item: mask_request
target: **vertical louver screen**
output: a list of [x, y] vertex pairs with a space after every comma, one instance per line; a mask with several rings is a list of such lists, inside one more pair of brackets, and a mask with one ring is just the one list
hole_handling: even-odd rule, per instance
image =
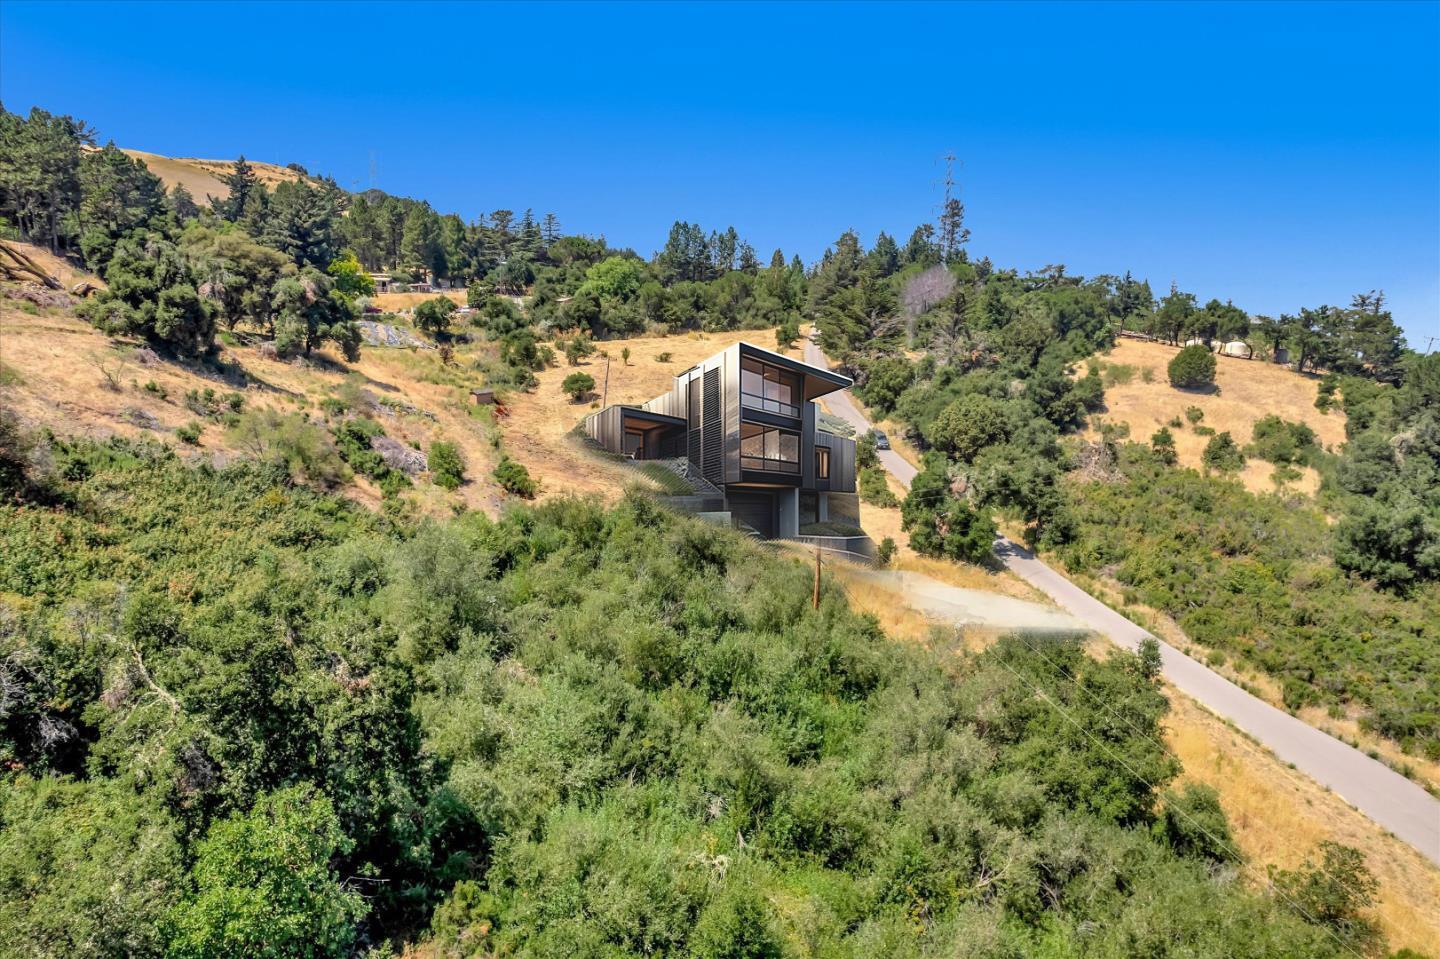
[[718, 369], [710, 369], [703, 374], [703, 413], [702, 432], [703, 460], [702, 475], [709, 481], [717, 485], [724, 482], [722, 449], [723, 441], [723, 426], [720, 403], [720, 374]]
[[700, 382], [699, 378], [693, 378], [688, 382], [687, 421], [687, 456], [695, 470], [702, 470], [701, 423]]

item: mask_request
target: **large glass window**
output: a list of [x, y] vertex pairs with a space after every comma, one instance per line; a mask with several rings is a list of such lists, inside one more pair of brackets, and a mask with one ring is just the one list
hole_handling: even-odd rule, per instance
[[741, 360], [741, 398], [744, 406], [780, 414], [799, 417], [800, 388], [798, 376], [781, 370], [777, 367], [746, 357]]
[[801, 437], [796, 433], [756, 423], [741, 423], [741, 465], [743, 469], [777, 472], [796, 473], [800, 472], [799, 455]]

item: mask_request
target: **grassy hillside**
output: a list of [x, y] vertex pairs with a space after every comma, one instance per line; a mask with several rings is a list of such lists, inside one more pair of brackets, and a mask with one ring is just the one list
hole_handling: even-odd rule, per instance
[[[245, 410], [270, 410], [326, 420], [326, 407], [342, 396], [360, 396], [362, 412], [378, 420], [394, 439], [428, 449], [436, 440], [456, 444], [467, 464], [467, 482], [452, 494], [423, 483], [400, 497], [427, 512], [448, 512], [451, 502], [495, 514], [507, 498], [490, 476], [503, 451], [529, 468], [540, 482], [540, 497], [582, 492], [614, 499], [627, 483], [647, 483], [640, 475], [586, 454], [570, 433], [592, 407], [572, 402], [558, 386], [572, 368], [564, 361], [538, 374], [539, 386], [531, 392], [504, 391], [506, 416], [472, 406], [469, 390], [489, 383], [484, 369], [498, 349], [479, 332], [455, 342], [449, 364], [433, 349], [365, 347], [357, 361], [346, 362], [332, 351], [319, 351], [308, 360], [280, 361], [270, 357], [257, 337], [226, 336], [213, 362], [180, 361], [146, 352], [140, 339], [106, 336], [73, 315], [72, 300], [47, 307], [0, 296], [0, 361], [8, 372], [4, 402], [25, 422], [69, 437], [159, 437], [188, 458], [222, 463], [249, 453], [224, 424], [197, 413], [186, 396], [206, 390], [243, 396]], [[610, 346], [610, 401], [636, 402], [663, 392], [676, 372], [742, 338], [741, 334], [641, 337]], [[346, 495], [374, 506], [381, 502], [380, 490], [362, 475], [346, 486]], [[580, 361], [579, 368], [595, 375], [598, 392], [605, 380], [605, 357], [597, 353]], [[174, 431], [198, 420], [206, 426], [197, 444], [180, 443]], [[73, 279], [89, 276], [27, 245], [25, 249]], [[773, 343], [773, 332], [761, 330], [742, 335], [762, 343]], [[404, 317], [387, 317], [387, 321], [413, 333]], [[627, 366], [620, 357], [622, 345], [633, 353]]]
[[[199, 204], [204, 203], [206, 198], [223, 199], [229, 197], [229, 187], [219, 178], [230, 173], [233, 160], [209, 160], [194, 158], [172, 158], [140, 150], [124, 149], [124, 153], [143, 162], [150, 171], [162, 181], [167, 191], [173, 190], [176, 185], [183, 184]], [[272, 189], [278, 183], [303, 179], [302, 174], [279, 165], [250, 161], [261, 183]]]
[[[1147, 443], [1154, 432], [1168, 425], [1174, 438], [1180, 466], [1201, 469], [1201, 455], [1210, 438], [1203, 429], [1231, 433], [1238, 445], [1250, 443], [1255, 421], [1270, 414], [1311, 427], [1323, 448], [1338, 448], [1345, 440], [1345, 414], [1337, 407], [1322, 413], [1315, 405], [1319, 378], [1294, 372], [1282, 366], [1263, 361], [1217, 356], [1216, 392], [1179, 390], [1169, 385], [1166, 368], [1178, 349], [1161, 343], [1122, 339], [1097, 357], [1105, 387], [1102, 421], [1129, 426], [1131, 439]], [[1274, 491], [1273, 464], [1252, 457], [1237, 476], [1253, 492]], [[1319, 474], [1311, 467], [1301, 466], [1300, 477], [1285, 484], [1291, 489], [1313, 494], [1319, 486]], [[1190, 406], [1199, 409], [1204, 416], [1193, 425], [1185, 415]], [[1093, 439], [1097, 434], [1092, 428], [1087, 434]], [[1169, 425], [1178, 417], [1181, 426]]]

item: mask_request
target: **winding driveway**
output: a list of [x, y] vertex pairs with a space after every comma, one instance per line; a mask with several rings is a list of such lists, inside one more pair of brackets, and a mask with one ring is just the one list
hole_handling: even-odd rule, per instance
[[[1413, 847], [1436, 865], [1440, 865], [1440, 800], [1380, 762], [1258, 698], [1158, 638], [1165, 679], [1211, 711], [1228, 720], [1272, 751], [1275, 755], [1337, 794], [1366, 816]], [[1008, 569], [1050, 597], [1057, 605], [1122, 647], [1133, 650], [1151, 634], [1081, 589], [1020, 545], [1002, 537], [996, 540], [995, 554]], [[846, 392], [827, 395], [826, 404], [831, 413], [852, 424], [859, 434], [871, 426]], [[918, 470], [893, 450], [876, 451], [881, 465], [908, 489]], [[828, 368], [828, 360], [814, 342], [805, 342], [805, 362]]]

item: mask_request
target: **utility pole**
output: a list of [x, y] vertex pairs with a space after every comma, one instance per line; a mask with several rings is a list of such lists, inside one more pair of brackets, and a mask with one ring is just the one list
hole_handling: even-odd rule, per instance
[[610, 366], [610, 357], [607, 351], [606, 356], [606, 362], [604, 384], [602, 392], [602, 409], [608, 406], [608, 382]]
[[820, 595], [821, 550], [817, 543], [815, 550], [815, 563], [812, 608], [818, 610]]

